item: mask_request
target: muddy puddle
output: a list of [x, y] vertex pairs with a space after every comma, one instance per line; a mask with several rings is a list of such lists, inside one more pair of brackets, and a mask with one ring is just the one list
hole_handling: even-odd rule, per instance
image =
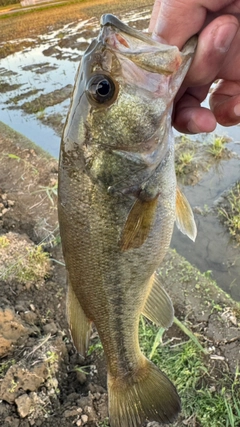
[[[41, 36], [37, 39], [29, 40], [31, 47], [2, 59], [0, 69], [0, 119], [14, 129], [23, 134], [54, 156], [58, 157], [60, 137], [69, 106], [69, 100], [80, 58], [91, 40], [96, 34], [99, 27], [98, 20], [94, 17], [87, 20], [81, 20], [76, 23], [68, 24], [57, 30]], [[202, 271], [210, 271], [220, 287], [230, 294], [235, 300], [240, 300], [240, 255], [239, 248], [229, 234], [226, 228], [217, 217], [217, 204], [222, 195], [233, 186], [240, 176], [240, 126], [225, 128], [218, 126], [213, 135], [226, 135], [233, 139], [227, 145], [230, 152], [235, 154], [223, 160], [216, 160], [195, 185], [182, 185], [184, 192], [187, 196], [194, 210], [198, 231], [198, 235], [195, 244], [175, 229], [171, 246]], [[147, 29], [152, 8], [146, 7], [129, 13], [118, 15], [124, 21], [140, 29]], [[212, 136], [200, 135], [196, 144], [200, 145]], [[203, 158], [199, 157], [199, 163], [204, 162]]]

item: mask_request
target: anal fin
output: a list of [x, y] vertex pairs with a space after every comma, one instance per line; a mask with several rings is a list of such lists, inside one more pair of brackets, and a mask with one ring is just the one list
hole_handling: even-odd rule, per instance
[[[150, 281], [152, 282], [152, 286], [144, 307], [142, 314], [150, 320], [157, 325], [162, 327], [166, 329], [172, 325], [174, 317], [174, 310], [171, 299], [163, 287], [156, 273], [151, 276]], [[151, 286], [151, 283], [148, 284]]]
[[79, 302], [71, 284], [68, 280], [67, 304], [67, 316], [70, 329], [73, 341], [75, 346], [77, 350], [81, 355], [85, 357], [86, 352], [88, 348], [91, 330], [91, 322], [86, 316]]

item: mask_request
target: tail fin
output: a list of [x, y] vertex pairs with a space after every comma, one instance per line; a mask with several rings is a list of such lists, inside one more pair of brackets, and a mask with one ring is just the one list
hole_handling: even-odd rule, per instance
[[109, 408], [110, 427], [140, 427], [145, 420], [166, 423], [172, 422], [176, 417], [181, 408], [180, 399], [174, 386], [163, 372], [162, 372], [151, 362], [145, 359], [145, 366], [134, 374], [126, 376], [122, 378], [113, 378], [109, 373], [108, 378]]

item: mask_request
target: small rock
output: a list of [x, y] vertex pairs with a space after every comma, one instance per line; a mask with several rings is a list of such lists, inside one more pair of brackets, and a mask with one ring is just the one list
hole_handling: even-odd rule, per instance
[[3, 216], [6, 212], [8, 212], [9, 209], [7, 208], [2, 209], [2, 212], [1, 212]]
[[86, 374], [83, 372], [79, 372], [78, 370], [76, 374], [77, 378], [77, 379], [81, 385], [85, 384], [87, 380]]
[[84, 396], [77, 400], [77, 405], [80, 407], [84, 408], [91, 405], [93, 399], [91, 395], [87, 395], [89, 396]]
[[94, 397], [97, 401], [98, 400], [101, 398], [101, 395], [98, 391], [97, 393], [95, 393]]
[[231, 316], [230, 314], [229, 319], [232, 323], [233, 325], [238, 326], [238, 324], [236, 316], [232, 315]]
[[18, 303], [15, 307], [15, 311], [18, 313], [23, 312], [25, 312], [25, 309], [23, 305], [19, 304]]
[[57, 333], [58, 331], [58, 329], [56, 325], [54, 324], [56, 323], [51, 322], [53, 323], [49, 323], [43, 326], [43, 330], [45, 334], [47, 334], [51, 333], [51, 335], [53, 335]]
[[87, 423], [88, 421], [88, 416], [84, 414], [80, 416], [82, 417], [81, 418], [83, 425]]
[[81, 426], [82, 424], [82, 420], [77, 420], [76, 424], [77, 426]]
[[102, 394], [103, 393], [107, 392], [106, 391], [102, 386], [96, 384], [90, 383], [89, 382], [88, 389], [91, 393], [97, 393], [97, 392]]
[[6, 400], [8, 403], [12, 404], [20, 394], [24, 391], [34, 391], [38, 389], [45, 381], [48, 376], [47, 362], [40, 362], [32, 367], [31, 371], [27, 369], [25, 369], [21, 366], [17, 364], [10, 367], [4, 377], [0, 384], [0, 399]]
[[28, 311], [24, 312], [21, 316], [27, 323], [32, 325], [36, 323], [37, 317], [36, 313], [35, 313], [31, 311]]
[[67, 401], [69, 402], [73, 402], [75, 403], [78, 399], [79, 401], [79, 394], [74, 392], [72, 393], [70, 393], [67, 397]]
[[8, 416], [10, 417], [6, 417], [4, 421], [4, 427], [18, 427], [20, 425], [20, 421], [18, 419]]
[[49, 395], [55, 395], [56, 391], [58, 387], [58, 382], [57, 378], [53, 377], [52, 377], [47, 380], [46, 385], [49, 391], [48, 392]]
[[26, 339], [27, 335], [28, 335], [29, 331], [21, 322], [21, 318], [15, 314], [14, 310], [9, 308], [4, 309], [0, 309], [0, 338], [1, 336], [0, 345], [0, 358], [6, 355], [13, 344], [14, 344], [20, 339]]
[[31, 411], [32, 401], [28, 395], [26, 394], [24, 394], [15, 399], [15, 404], [16, 402], [18, 412], [21, 418], [26, 418], [24, 417], [28, 416]]
[[0, 337], [0, 356], [3, 357], [8, 354], [11, 348], [11, 341], [10, 341], [6, 339], [1, 336]]
[[66, 410], [64, 413], [65, 418], [74, 417], [75, 417], [79, 414], [77, 410], [78, 409], [69, 409], [71, 410]]

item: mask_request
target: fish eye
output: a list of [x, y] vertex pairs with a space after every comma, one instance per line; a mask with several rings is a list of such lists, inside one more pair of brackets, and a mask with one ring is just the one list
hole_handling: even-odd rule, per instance
[[95, 75], [89, 79], [87, 86], [87, 93], [91, 99], [95, 101], [99, 104], [109, 103], [109, 101], [114, 101], [116, 93], [117, 92], [116, 85], [113, 81], [108, 75], [100, 74], [99, 75]]

